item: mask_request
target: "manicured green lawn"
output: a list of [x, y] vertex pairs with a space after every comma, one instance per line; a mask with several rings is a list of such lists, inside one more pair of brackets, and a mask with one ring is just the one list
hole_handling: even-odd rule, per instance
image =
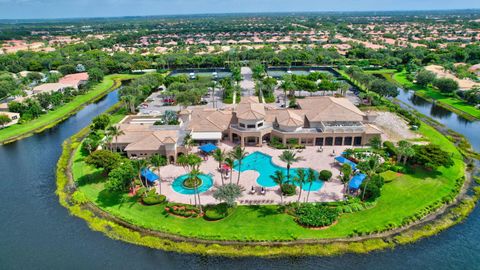
[[431, 87], [422, 87], [410, 81], [406, 77], [406, 71], [404, 71], [395, 73], [393, 76], [390, 76], [391, 79], [408, 89], [415, 90], [418, 95], [428, 99], [432, 99], [451, 107], [476, 118], [480, 120], [480, 110], [469, 104], [457, 98], [446, 95], [435, 89]]
[[296, 224], [291, 216], [277, 212], [277, 206], [238, 206], [232, 215], [220, 221], [210, 222], [206, 221], [201, 218], [193, 219], [187, 219], [166, 215], [163, 211], [163, 206], [144, 206], [122, 194], [113, 194], [103, 191], [102, 176], [101, 172], [86, 165], [83, 161], [83, 156], [80, 150], [76, 152], [73, 167], [74, 178], [79, 182], [79, 191], [84, 193], [89, 199], [103, 209], [114, 215], [132, 223], [147, 228], [187, 236], [197, 237], [206, 239], [237, 240], [282, 240], [349, 237], [355, 230], [361, 232], [384, 229], [390, 225], [398, 226], [404, 218], [411, 216], [445, 196], [451, 194], [455, 184], [455, 180], [464, 175], [464, 165], [461, 155], [450, 141], [429, 126], [422, 125], [419, 131], [433, 143], [441, 145], [444, 150], [452, 153], [456, 165], [449, 168], [440, 168], [438, 172], [427, 172], [419, 170], [413, 175], [399, 175], [390, 173], [386, 175], [391, 181], [385, 184], [381, 196], [373, 208], [355, 213], [341, 215], [337, 224], [327, 229], [321, 230], [312, 230], [304, 228]]
[[85, 94], [76, 97], [70, 102], [58, 108], [43, 115], [38, 118], [28, 122], [10, 126], [0, 130], [0, 142], [7, 141], [15, 137], [24, 135], [49, 126], [78, 110], [78, 108], [110, 90], [116, 83], [116, 81], [130, 79], [140, 75], [122, 74], [106, 75], [102, 82], [98, 84]]

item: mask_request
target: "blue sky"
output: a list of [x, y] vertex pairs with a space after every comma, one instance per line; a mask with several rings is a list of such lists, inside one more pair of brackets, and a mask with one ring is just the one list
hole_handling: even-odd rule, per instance
[[0, 19], [58, 18], [116, 16], [182, 14], [249, 12], [283, 12], [306, 11], [359, 11], [382, 10], [404, 10], [451, 9], [480, 8], [480, 0], [339, 0], [219, 0], [0, 0]]

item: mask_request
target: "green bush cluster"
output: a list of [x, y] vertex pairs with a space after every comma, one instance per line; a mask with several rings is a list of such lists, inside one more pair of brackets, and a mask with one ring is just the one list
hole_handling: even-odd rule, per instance
[[305, 145], [302, 145], [298, 143], [298, 139], [291, 139], [287, 141], [287, 144], [283, 144], [280, 140], [279, 138], [272, 136], [270, 141], [268, 145], [276, 149], [305, 149]]
[[339, 214], [337, 209], [325, 206], [321, 204], [304, 203], [298, 206], [295, 211], [296, 218], [295, 221], [304, 226], [311, 227], [319, 227], [328, 226], [334, 223], [337, 219]]
[[392, 156], [396, 156], [397, 154], [397, 149], [393, 143], [389, 141], [384, 141], [383, 144], [384, 150], [388, 153], [390, 157]]
[[205, 219], [210, 221], [214, 221], [222, 219], [228, 216], [233, 210], [233, 208], [229, 207], [228, 204], [224, 203], [220, 203], [220, 204], [208, 206], [205, 211], [204, 216]]
[[152, 189], [145, 195], [142, 196], [142, 202], [146, 205], [154, 205], [164, 203], [166, 200], [166, 196], [164, 195], [156, 194], [155, 189]]
[[281, 185], [281, 190], [284, 196], [292, 196], [296, 194], [296, 186], [293, 184], [289, 183], [285, 183]]
[[194, 217], [192, 218], [198, 217], [200, 213], [200, 209], [197, 207], [192, 205], [176, 203], [177, 204], [170, 204], [165, 208], [167, 212], [176, 215], [184, 217]]

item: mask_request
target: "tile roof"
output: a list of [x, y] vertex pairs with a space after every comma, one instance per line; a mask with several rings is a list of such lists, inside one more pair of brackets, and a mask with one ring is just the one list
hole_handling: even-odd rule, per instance
[[318, 122], [321, 121], [362, 121], [365, 114], [361, 111], [352, 103], [348, 99], [344, 98], [338, 98], [332, 97], [322, 96], [320, 97], [313, 97], [302, 99], [298, 99], [297, 102], [301, 109], [304, 110], [307, 117], [310, 121]]

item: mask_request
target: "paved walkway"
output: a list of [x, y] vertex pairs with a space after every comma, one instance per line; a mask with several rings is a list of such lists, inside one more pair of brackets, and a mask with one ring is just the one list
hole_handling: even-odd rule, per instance
[[[325, 169], [331, 170], [333, 174], [331, 181], [324, 183], [323, 187], [318, 191], [311, 191], [309, 198], [309, 202], [324, 202], [341, 200], [343, 197], [343, 185], [339, 179], [339, 166], [334, 163], [332, 152], [341, 153], [346, 147], [333, 146], [325, 147], [322, 153], [317, 152], [318, 147], [311, 146], [296, 154], [304, 159], [292, 165], [292, 168], [311, 168], [317, 171]], [[253, 185], [258, 190], [262, 188], [255, 182], [259, 175], [257, 171], [249, 170], [241, 173], [240, 177], [240, 185], [245, 189], [242, 196], [237, 202], [241, 204], [260, 204], [276, 204], [280, 203], [279, 187], [266, 188], [266, 194], [262, 195], [258, 192], [255, 194], [248, 193]], [[172, 185], [173, 181], [178, 177], [188, 172], [182, 167], [173, 165], [169, 165], [161, 168], [162, 190], [162, 194], [166, 195], [169, 201], [184, 203], [192, 203], [194, 199], [192, 195], [183, 195], [173, 190]], [[212, 175], [214, 180], [214, 186], [218, 186], [222, 185], [222, 178], [218, 168], [218, 163], [211, 157], [200, 165], [200, 169], [203, 173]], [[278, 158], [282, 151], [265, 146], [261, 147], [246, 147], [246, 151], [250, 153], [258, 151], [268, 154], [272, 156], [272, 162], [283, 167], [287, 165]], [[202, 204], [211, 204], [220, 203], [213, 198], [213, 192], [216, 188], [214, 187], [201, 194], [201, 200]], [[228, 151], [232, 149], [232, 144], [220, 144], [219, 147]], [[286, 202], [296, 201], [298, 196], [294, 196], [284, 198]], [[232, 181], [236, 183], [238, 176], [238, 172], [234, 171], [232, 177]], [[303, 191], [301, 201], [306, 200], [307, 192]], [[224, 178], [224, 182], [227, 183], [231, 180]], [[193, 149], [192, 152], [198, 151], [198, 149]]]
[[250, 67], [241, 67], [241, 74], [244, 80], [240, 81], [240, 85], [242, 90], [242, 96], [250, 96], [254, 95], [255, 91], [255, 84], [252, 75], [253, 73]]

